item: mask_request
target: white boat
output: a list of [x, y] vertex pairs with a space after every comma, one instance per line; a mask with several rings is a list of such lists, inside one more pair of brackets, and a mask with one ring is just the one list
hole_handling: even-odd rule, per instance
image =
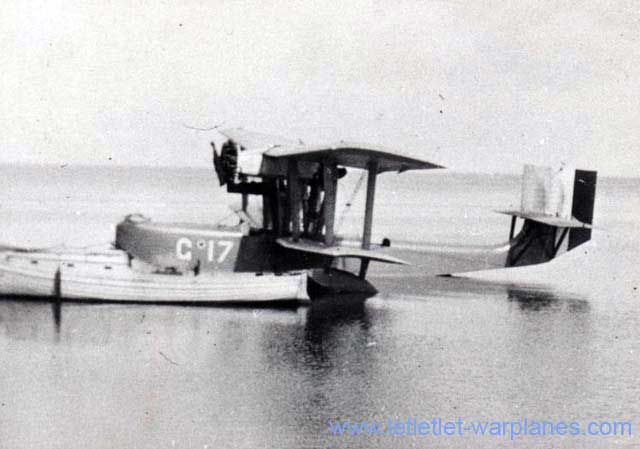
[[130, 265], [127, 253], [118, 249], [104, 252], [81, 254], [74, 252], [44, 252], [32, 251], [26, 252], [6, 251], [0, 257], [0, 295], [54, 297], [75, 300], [137, 302], [180, 302], [184, 303], [243, 302], [265, 302], [289, 300], [309, 300], [306, 290], [307, 273], [302, 271], [282, 273], [232, 273], [226, 272], [195, 274], [172, 274], [150, 273]]

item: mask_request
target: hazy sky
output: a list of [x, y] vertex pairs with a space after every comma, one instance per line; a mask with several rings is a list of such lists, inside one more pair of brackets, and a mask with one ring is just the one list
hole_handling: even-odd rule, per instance
[[0, 6], [1, 109], [0, 162], [38, 162], [209, 166], [209, 142], [216, 133], [194, 130], [220, 124], [315, 141], [349, 139], [389, 145], [462, 170], [520, 171], [523, 162], [543, 163], [569, 159], [575, 150], [580, 167], [599, 169], [603, 175], [640, 175], [640, 3], [634, 0], [544, 1], [353, 1], [349, 2], [241, 1], [50, 1], [3, 0]]

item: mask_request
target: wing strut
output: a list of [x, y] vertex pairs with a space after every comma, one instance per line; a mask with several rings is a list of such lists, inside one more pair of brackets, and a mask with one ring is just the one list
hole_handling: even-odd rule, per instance
[[325, 244], [328, 246], [333, 246], [335, 241], [334, 227], [337, 190], [337, 167], [336, 163], [328, 158], [323, 161], [323, 180], [325, 195], [323, 208], [324, 210], [325, 234]]
[[[376, 159], [372, 159], [367, 165], [368, 174], [367, 181], [367, 186], [363, 232], [362, 245], [362, 249], [369, 250], [371, 245], [374, 203], [377, 176], [378, 172], [378, 162]], [[369, 260], [367, 259], [362, 259], [359, 275], [360, 278], [364, 279], [368, 270]]]
[[294, 242], [298, 241], [300, 237], [301, 219], [300, 221], [301, 203], [301, 188], [299, 172], [298, 161], [294, 159], [290, 159], [288, 162], [288, 178], [289, 196], [290, 194], [289, 202], [291, 209], [291, 224], [292, 238]]

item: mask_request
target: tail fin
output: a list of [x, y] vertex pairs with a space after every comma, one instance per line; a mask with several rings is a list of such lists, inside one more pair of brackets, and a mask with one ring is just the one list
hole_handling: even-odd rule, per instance
[[[573, 217], [582, 222], [588, 224], [592, 224], [593, 220], [597, 175], [597, 171], [576, 170], [575, 173], [573, 194], [572, 213]], [[591, 228], [572, 228], [569, 233], [568, 251], [590, 240], [591, 238]]]
[[[567, 185], [563, 186], [562, 170], [555, 172], [546, 167], [525, 166], [523, 183], [521, 211], [509, 211], [503, 212], [512, 215], [510, 239], [511, 245], [506, 262], [507, 267], [538, 264], [550, 261], [558, 255], [566, 243], [567, 252], [591, 239], [591, 229], [584, 224], [592, 225], [593, 218], [597, 172], [593, 171], [575, 170], [572, 203], [568, 204], [563, 200], [571, 186], [570, 179], [566, 179]], [[524, 223], [520, 232], [514, 236], [516, 218], [524, 219]], [[567, 210], [571, 206], [571, 213]], [[569, 238], [565, 240], [567, 233]]]

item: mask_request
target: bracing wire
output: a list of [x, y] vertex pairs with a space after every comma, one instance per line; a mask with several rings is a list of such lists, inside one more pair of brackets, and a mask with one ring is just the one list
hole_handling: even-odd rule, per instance
[[367, 172], [363, 170], [360, 176], [349, 199], [346, 203], [344, 208], [340, 216], [336, 229], [338, 232], [341, 229], [345, 219], [358, 193], [361, 188]]

